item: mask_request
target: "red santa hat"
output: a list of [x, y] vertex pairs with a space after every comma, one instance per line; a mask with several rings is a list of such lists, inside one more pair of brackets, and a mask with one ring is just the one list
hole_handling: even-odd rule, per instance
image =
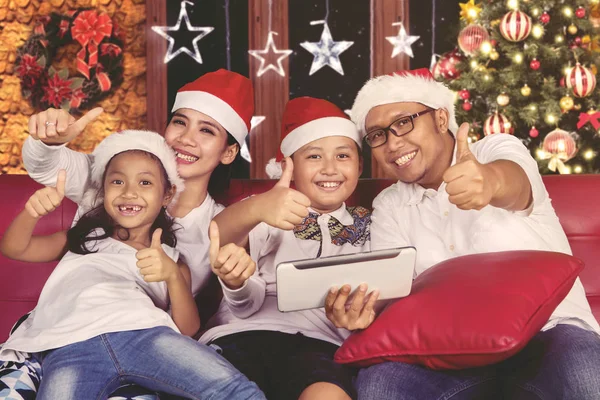
[[300, 97], [287, 102], [282, 118], [281, 141], [280, 148], [276, 158], [270, 160], [266, 167], [266, 174], [273, 179], [278, 179], [282, 173], [281, 161], [305, 145], [319, 139], [332, 136], [341, 136], [351, 138], [361, 147], [361, 140], [356, 127], [344, 112], [331, 102], [321, 99], [309, 97]]
[[254, 111], [254, 92], [252, 82], [247, 78], [237, 73], [223, 69], [205, 74], [194, 81], [187, 84], [178, 90], [172, 112], [182, 108], [186, 108], [198, 111], [214, 119], [220, 124], [242, 145], [251, 127], [251, 121]]
[[151, 131], [135, 130], [126, 130], [108, 136], [96, 147], [92, 154], [91, 179], [91, 188], [85, 192], [82, 204], [87, 207], [93, 208], [103, 201], [103, 193], [98, 193], [98, 189], [102, 186], [104, 174], [108, 164], [113, 157], [121, 153], [132, 150], [140, 150], [152, 154], [158, 158], [166, 171], [169, 180], [172, 185], [176, 185], [176, 191], [175, 198], [184, 190], [184, 182], [177, 172], [177, 165], [174, 151], [160, 134]]
[[400, 71], [387, 75], [375, 77], [366, 82], [356, 96], [351, 112], [352, 119], [356, 124], [363, 139], [366, 134], [366, 128], [365, 124], [367, 115], [372, 108], [382, 105], [400, 102], [411, 102], [420, 103], [433, 109], [444, 108], [449, 112], [449, 130], [455, 135], [458, 127], [455, 117], [454, 101], [455, 97], [453, 92], [441, 82], [436, 81], [428, 69], [423, 68], [409, 71]]

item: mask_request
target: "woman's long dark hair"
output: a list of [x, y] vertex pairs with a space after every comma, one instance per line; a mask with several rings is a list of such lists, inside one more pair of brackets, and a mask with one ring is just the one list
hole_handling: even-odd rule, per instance
[[[124, 241], [129, 239], [129, 232], [127, 229], [117, 225], [107, 212], [103, 203], [85, 213], [67, 233], [67, 240], [68, 250], [74, 253], [83, 255], [96, 252], [93, 247], [95, 241], [105, 239], [113, 236], [116, 231], [119, 239]], [[166, 208], [162, 207], [158, 215], [150, 228], [150, 237], [157, 228], [162, 228], [161, 242], [171, 247], [175, 247], [177, 243], [175, 232], [174, 221], [166, 212]], [[159, 159], [153, 154], [140, 150], [131, 150], [127, 152], [134, 152], [146, 155], [158, 163], [162, 174], [162, 178], [165, 188], [165, 195], [172, 186], [168, 178], [167, 172]], [[104, 179], [109, 166], [116, 155], [107, 163], [102, 179], [102, 185], [97, 194], [103, 197], [104, 189]], [[101, 229], [101, 232], [96, 232], [96, 229]]]
[[234, 144], [238, 144], [238, 152], [233, 162], [227, 165], [220, 163], [213, 171], [210, 177], [208, 185], [208, 193], [213, 197], [223, 194], [229, 187], [232, 176], [232, 171], [238, 169], [236, 166], [244, 162], [240, 152], [241, 148], [235, 138], [227, 131], [227, 146], [230, 146]]

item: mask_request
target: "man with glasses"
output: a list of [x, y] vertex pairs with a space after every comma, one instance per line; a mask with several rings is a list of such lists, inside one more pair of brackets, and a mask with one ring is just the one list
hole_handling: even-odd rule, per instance
[[[373, 203], [371, 234], [371, 250], [408, 246], [417, 247], [417, 275], [444, 260], [463, 255], [508, 250], [547, 250], [571, 254], [569, 244], [552, 206], [535, 161], [525, 146], [514, 136], [506, 134], [491, 135], [471, 145], [468, 141], [469, 124], [456, 125], [454, 109], [454, 94], [443, 84], [435, 81], [426, 68], [377, 77], [368, 81], [358, 93], [351, 112], [352, 118], [376, 160], [398, 182], [380, 193]], [[360, 371], [357, 384], [360, 399], [496, 399], [502, 390], [506, 399], [600, 399], [600, 327], [592, 314], [581, 283], [578, 278], [571, 291], [555, 311], [542, 331], [518, 354], [509, 360], [511, 376], [498, 376], [493, 366], [461, 371], [434, 371], [421, 366], [394, 362], [381, 363]], [[353, 307], [334, 309], [329, 305], [329, 313], [336, 326], [344, 327], [360, 315]], [[330, 304], [346, 304], [347, 291], [326, 302]]]

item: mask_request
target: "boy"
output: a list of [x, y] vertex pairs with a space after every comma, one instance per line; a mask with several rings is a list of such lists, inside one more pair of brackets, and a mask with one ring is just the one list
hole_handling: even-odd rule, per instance
[[[338, 329], [328, 319], [323, 309], [281, 313], [277, 310], [275, 266], [282, 261], [347, 254], [369, 250], [370, 212], [362, 207], [346, 208], [344, 202], [355, 190], [361, 172], [360, 141], [356, 128], [340, 109], [325, 100], [303, 97], [289, 101], [283, 115], [280, 160], [286, 157], [281, 179], [271, 190], [230, 206], [214, 219], [219, 224], [220, 236], [213, 228], [210, 241], [232, 242], [250, 248], [250, 254], [257, 263], [257, 273], [247, 279], [239, 279], [245, 272], [230, 269], [229, 262], [236, 259], [236, 253], [228, 259], [211, 257], [213, 271], [219, 276], [225, 298], [212, 324], [217, 326], [207, 331], [200, 340], [221, 349], [223, 356], [262, 388], [268, 398], [281, 399], [346, 399], [354, 397], [353, 369], [334, 363], [333, 354], [349, 333], [346, 329]], [[364, 318], [370, 318], [377, 293], [372, 293], [364, 309]], [[293, 177], [296, 190], [289, 188]], [[362, 288], [363, 298], [367, 288]]]

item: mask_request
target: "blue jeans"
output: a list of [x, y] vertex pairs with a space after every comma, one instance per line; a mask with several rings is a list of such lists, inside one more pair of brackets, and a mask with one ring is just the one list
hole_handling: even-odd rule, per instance
[[358, 377], [357, 386], [359, 399], [396, 400], [437, 400], [496, 399], [519, 400], [531, 399], [558, 400], [593, 400], [600, 399], [600, 336], [594, 332], [588, 331], [572, 325], [559, 325], [555, 328], [537, 334], [522, 351], [509, 359], [495, 365], [459, 371], [434, 371], [421, 366], [394, 362], [383, 363], [361, 370]]
[[266, 399], [255, 383], [249, 380], [212, 349], [178, 333], [167, 327], [158, 327], [149, 329], [104, 334], [91, 339], [39, 354], [43, 372], [43, 376], [38, 393], [38, 400], [55, 400], [104, 399], [123, 383], [132, 383], [156, 391], [192, 399]]

